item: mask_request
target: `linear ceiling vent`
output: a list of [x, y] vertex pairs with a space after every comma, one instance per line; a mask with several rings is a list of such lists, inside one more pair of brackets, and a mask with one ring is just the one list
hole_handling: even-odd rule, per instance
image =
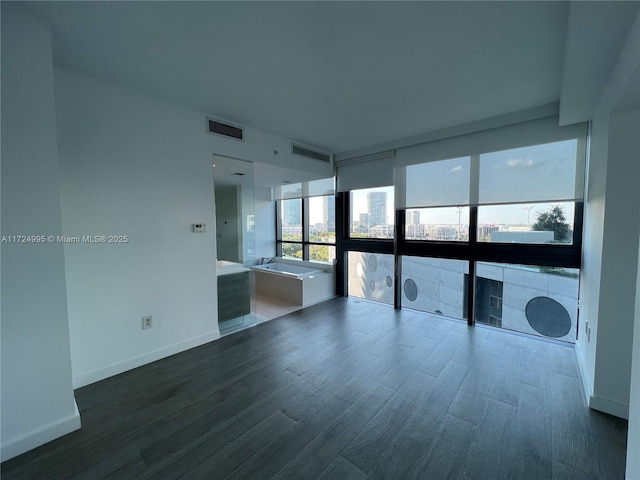
[[233, 138], [237, 140], [243, 140], [243, 129], [239, 127], [221, 122], [216, 120], [208, 119], [208, 131], [211, 133]]
[[320, 152], [309, 149], [296, 144], [292, 144], [292, 154], [297, 155], [316, 160], [322, 161], [326, 163], [330, 163], [330, 155], [325, 153]]

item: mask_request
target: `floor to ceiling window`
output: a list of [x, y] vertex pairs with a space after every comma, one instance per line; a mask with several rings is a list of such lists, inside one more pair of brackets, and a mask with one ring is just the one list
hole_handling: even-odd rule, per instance
[[[559, 128], [557, 118], [549, 117], [481, 132], [398, 149], [392, 152], [338, 164], [338, 261], [343, 293], [387, 302], [436, 314], [568, 341], [575, 341], [578, 321], [578, 283], [580, 263], [586, 132], [585, 124]], [[395, 206], [390, 207], [392, 194]]]
[[333, 262], [336, 256], [336, 228], [334, 182], [334, 178], [324, 179], [294, 184], [284, 185], [275, 190], [277, 227], [276, 231], [276, 247], [277, 255], [281, 257], [325, 262]]

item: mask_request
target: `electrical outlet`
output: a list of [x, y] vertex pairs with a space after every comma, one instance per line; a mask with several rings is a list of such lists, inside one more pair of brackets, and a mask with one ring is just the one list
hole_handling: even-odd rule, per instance
[[148, 315], [150, 316], [146, 316], [142, 317], [142, 329], [148, 329], [152, 327], [152, 316]]

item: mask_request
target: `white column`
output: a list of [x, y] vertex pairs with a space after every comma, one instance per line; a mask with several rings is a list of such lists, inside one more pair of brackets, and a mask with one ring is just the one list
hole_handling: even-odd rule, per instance
[[58, 176], [58, 164], [53, 85], [53, 72], [50, 30], [45, 24], [2, 4], [2, 152], [2, 229], [1, 312], [1, 404], [1, 458], [5, 460], [81, 427], [73, 393], [63, 245], [55, 243], [15, 243], [18, 235], [62, 235]]

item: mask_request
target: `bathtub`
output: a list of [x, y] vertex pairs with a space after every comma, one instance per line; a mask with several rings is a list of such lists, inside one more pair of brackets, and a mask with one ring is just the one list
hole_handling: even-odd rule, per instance
[[251, 267], [255, 272], [255, 287], [258, 295], [281, 300], [294, 305], [303, 306], [311, 305], [335, 296], [335, 282], [333, 272], [311, 266], [297, 265], [276, 262], [264, 265], [258, 265]]
[[281, 275], [294, 276], [302, 279], [307, 278], [315, 274], [319, 274], [323, 273], [323, 270], [302, 266], [280, 263], [269, 263], [271, 264], [259, 265], [250, 268], [257, 270], [267, 271], [271, 273]]

